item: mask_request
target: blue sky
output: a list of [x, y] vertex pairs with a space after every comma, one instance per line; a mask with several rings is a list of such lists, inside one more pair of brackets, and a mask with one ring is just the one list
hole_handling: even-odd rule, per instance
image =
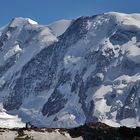
[[0, 26], [7, 24], [13, 17], [28, 17], [35, 20], [36, 21], [41, 24], [47, 24], [60, 19], [71, 19], [84, 15], [91, 15], [98, 14], [110, 11], [115, 11], [129, 13], [140, 13], [140, 0], [0, 0]]

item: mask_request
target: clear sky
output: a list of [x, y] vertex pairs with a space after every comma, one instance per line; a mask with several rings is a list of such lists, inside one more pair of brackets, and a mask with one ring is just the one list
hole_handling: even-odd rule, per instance
[[84, 15], [93, 15], [102, 13], [110, 11], [122, 12], [129, 13], [140, 13], [140, 0], [0, 0], [0, 26], [2, 26], [6, 24], [14, 17], [28, 17], [36, 21], [41, 24], [47, 24], [60, 19], [71, 19]]

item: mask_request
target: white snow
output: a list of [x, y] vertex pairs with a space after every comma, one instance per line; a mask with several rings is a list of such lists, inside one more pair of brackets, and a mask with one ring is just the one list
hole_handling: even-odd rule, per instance
[[66, 114], [62, 116], [59, 120], [60, 121], [71, 121], [75, 120], [75, 116], [72, 114]]
[[47, 26], [53, 31], [53, 33], [57, 36], [59, 36], [63, 34], [67, 29], [70, 25], [71, 24], [71, 20], [61, 20], [57, 21]]
[[138, 126], [138, 120], [135, 118], [126, 118], [128, 119], [124, 119], [120, 121], [120, 124], [123, 126], [132, 127], [136, 128], [134, 127]]
[[5, 112], [7, 111], [4, 109], [2, 104], [0, 104], [0, 128], [20, 128], [25, 127], [25, 125], [22, 121], [21, 118], [20, 118], [16, 115], [11, 115]]
[[69, 65], [73, 64], [78, 63], [76, 62], [80, 61], [81, 57], [77, 57], [68, 55], [69, 56], [65, 56], [64, 59], [64, 64], [66, 65], [68, 65], [71, 64]]
[[39, 24], [37, 22], [29, 18], [27, 18], [29, 23], [32, 24]]
[[38, 23], [34, 21], [29, 18], [28, 18], [16, 17], [18, 18], [13, 18], [13, 19], [9, 25], [11, 27], [21, 27], [28, 24], [37, 25]]
[[107, 12], [109, 13], [104, 13], [106, 14], [114, 16], [114, 19], [115, 17], [117, 21], [121, 24], [125, 26], [128, 25], [126, 26], [132, 25], [138, 28], [140, 28], [140, 23], [139, 25], [140, 19], [140, 15], [138, 14], [127, 14], [115, 12]]
[[22, 50], [18, 44], [16, 45], [9, 50], [4, 56], [4, 61], [8, 60], [9, 58], [17, 54], [22, 52]]
[[20, 128], [25, 127], [25, 125], [22, 121], [21, 118], [20, 118], [16, 115], [11, 115], [7, 113], [6, 112], [6, 111], [3, 107], [2, 103], [0, 103], [0, 128]]
[[16, 127], [20, 128], [21, 127], [25, 127], [25, 125], [21, 120], [21, 119], [17, 117], [19, 116], [16, 116], [10, 115], [4, 112], [0, 112], [0, 127], [3, 128], [15, 128]]
[[93, 96], [93, 99], [97, 100], [95, 99], [99, 100], [97, 99], [104, 99], [104, 94], [105, 96], [108, 92], [112, 92], [112, 86], [111, 85], [107, 85], [107, 86], [102, 85], [96, 92]]
[[139, 64], [140, 62], [140, 48], [139, 48], [135, 45], [136, 43], [136, 37], [133, 37], [131, 42], [129, 42], [125, 45], [128, 47], [125, 47], [125, 48], [127, 52], [127, 57], [131, 60], [137, 64]]
[[110, 126], [115, 127], [120, 127], [120, 124], [112, 120], [106, 119], [105, 118], [102, 122]]
[[42, 41], [40, 42], [46, 44], [46, 45], [50, 45], [52, 42], [57, 41], [58, 41], [57, 37], [53, 35], [52, 34], [49, 28], [47, 27], [45, 27], [40, 33], [38, 37], [38, 40]]
[[[83, 140], [83, 138], [81, 137], [76, 138], [72, 138], [69, 136], [63, 135], [59, 133], [55, 132], [49, 133], [48, 132], [43, 134], [44, 133], [41, 133], [37, 132], [33, 131], [32, 130], [31, 135], [33, 135], [33, 139], [36, 140], [40, 140], [38, 139], [43, 140]], [[31, 133], [29, 132], [28, 132], [29, 134]]]
[[[48, 132], [39, 132], [35, 131], [31, 130], [33, 131], [24, 131], [24, 134], [26, 135], [22, 136], [18, 137], [18, 139], [26, 139], [26, 136], [27, 136], [34, 140], [83, 140], [83, 138], [81, 137], [75, 138], [71, 138], [69, 134], [65, 132], [64, 134], [60, 134], [60, 133], [56, 131], [57, 132], [50, 132], [52, 133]], [[0, 140], [15, 140], [17, 137], [18, 136], [17, 131], [4, 130], [4, 132], [0, 132]]]
[[102, 81], [104, 80], [104, 76], [103, 73], [97, 73], [96, 75], [99, 79], [100, 77], [101, 82]]
[[94, 114], [98, 116], [101, 122], [102, 121], [106, 118], [105, 117], [107, 112], [109, 112], [110, 108], [111, 107], [106, 104], [106, 99], [104, 99], [104, 95], [105, 95], [110, 92], [112, 92], [112, 86], [109, 85], [107, 86], [102, 85], [96, 92], [93, 96], [93, 99], [95, 103], [95, 109]]

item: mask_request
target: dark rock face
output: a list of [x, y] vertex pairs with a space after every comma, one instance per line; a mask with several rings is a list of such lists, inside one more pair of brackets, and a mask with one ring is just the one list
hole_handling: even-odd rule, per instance
[[135, 31], [131, 30], [125, 30], [119, 29], [121, 30], [117, 30], [115, 34], [110, 37], [110, 40], [113, 45], [122, 45], [126, 43], [130, 40], [132, 39], [132, 37], [136, 36], [139, 34]]
[[43, 107], [42, 114], [43, 112], [43, 115], [49, 116], [53, 115], [57, 113], [62, 109], [63, 109], [66, 103], [67, 103], [67, 99], [64, 98], [62, 94], [61, 96], [61, 92], [60, 94], [59, 91], [55, 90], [57, 91], [54, 91], [53, 93], [46, 103]]
[[121, 120], [123, 118], [136, 118], [137, 114], [136, 116], [137, 113], [136, 108], [139, 108], [140, 106], [139, 97], [136, 96], [138, 96], [137, 94], [139, 90], [139, 83], [137, 83], [133, 86], [132, 86], [129, 94], [126, 98], [124, 106], [121, 108], [120, 107], [120, 111], [117, 115], [116, 118]]
[[131, 140], [140, 139], [140, 133], [139, 135], [140, 129], [139, 127], [135, 128], [130, 128], [124, 127], [116, 128], [110, 127], [104, 124], [99, 123], [91, 124], [92, 123], [88, 124], [75, 128], [68, 130], [69, 134], [70, 132], [71, 137], [75, 138], [81, 136], [83, 137], [83, 140], [109, 140], [107, 139], [112, 140], [126, 140], [124, 139]]

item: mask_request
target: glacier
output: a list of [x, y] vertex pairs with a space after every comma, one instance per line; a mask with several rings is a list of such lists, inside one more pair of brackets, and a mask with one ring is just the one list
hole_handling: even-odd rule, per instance
[[0, 102], [8, 115], [17, 116], [22, 120], [21, 124], [24, 123], [29, 122], [38, 127], [42, 127], [69, 128], [78, 126], [90, 122], [102, 122], [114, 126], [119, 126], [124, 125], [130, 127], [140, 126], [140, 43], [140, 14], [128, 14], [113, 12], [109, 12], [98, 15], [90, 16], [84, 16], [71, 20], [61, 20], [48, 25], [39, 25], [38, 23], [27, 18], [15, 18], [7, 25], [1, 28], [0, 29]]

